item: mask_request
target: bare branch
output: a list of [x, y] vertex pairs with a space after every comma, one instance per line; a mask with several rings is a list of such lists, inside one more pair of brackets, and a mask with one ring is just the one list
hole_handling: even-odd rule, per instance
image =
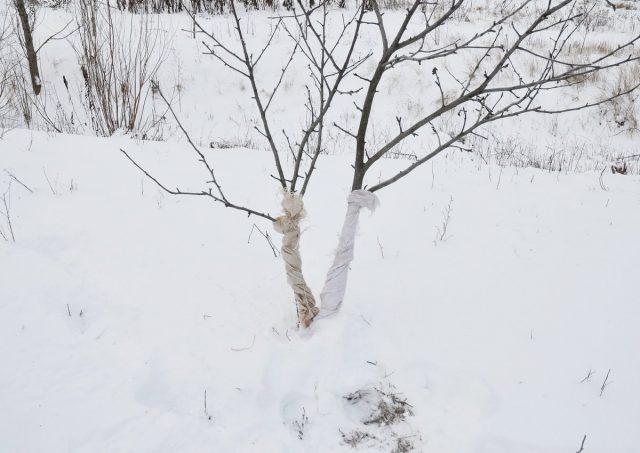
[[31, 193], [33, 193], [33, 190], [30, 188], [20, 180], [13, 174], [7, 170], [5, 169], [4, 171], [8, 176], [19, 184]]
[[207, 196], [217, 202], [221, 203], [226, 207], [246, 212], [249, 215], [255, 215], [266, 219], [273, 222], [276, 219], [267, 213], [264, 213], [228, 202], [214, 195], [211, 190], [198, 192], [183, 191], [178, 188], [174, 190], [168, 188], [136, 162], [125, 150], [121, 149], [119, 150], [128, 158], [130, 162], [151, 180], [159, 187], [166, 192], [173, 195]]
[[214, 194], [212, 190], [196, 192], [183, 191], [178, 188], [174, 190], [170, 189], [156, 178], [150, 174], [144, 169], [121, 148], [121, 152], [141, 171], [167, 193], [175, 195], [184, 195], [207, 196], [227, 207], [246, 212], [249, 215], [253, 214], [260, 217], [273, 221], [273, 217], [266, 213], [264, 213], [230, 202], [226, 196], [216, 176], [214, 169], [208, 162], [204, 155], [192, 140], [190, 135], [182, 124], [170, 103], [164, 95], [158, 84], [155, 84], [155, 89], [167, 106], [177, 124], [187, 140], [189, 144], [198, 157], [198, 161], [205, 167], [211, 179], [209, 182], [215, 186], [217, 194]]

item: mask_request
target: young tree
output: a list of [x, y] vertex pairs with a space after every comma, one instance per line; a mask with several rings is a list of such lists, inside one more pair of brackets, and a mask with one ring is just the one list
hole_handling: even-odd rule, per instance
[[[341, 30], [334, 41], [330, 41], [328, 30], [330, 10], [326, 1], [311, 9], [306, 9], [300, 2], [298, 8], [292, 6], [292, 14], [278, 18], [267, 41], [254, 56], [250, 50], [241, 26], [241, 19], [234, 0], [230, 0], [229, 6], [240, 49], [234, 49], [203, 28], [194, 16], [197, 29], [209, 39], [203, 43], [209, 53], [231, 71], [248, 80], [255, 106], [260, 118], [261, 128], [256, 128], [267, 142], [272, 153], [275, 173], [273, 177], [281, 187], [283, 194], [282, 206], [284, 214], [278, 217], [231, 202], [222, 188], [217, 175], [202, 153], [191, 139], [160, 88], [156, 86], [157, 91], [167, 104], [173, 116], [210, 176], [211, 189], [199, 192], [187, 192], [169, 189], [145, 171], [123, 150], [132, 162], [167, 192], [173, 194], [206, 196], [229, 207], [270, 220], [276, 230], [283, 235], [281, 250], [289, 284], [293, 290], [300, 324], [307, 328], [319, 311], [314, 296], [304, 278], [299, 248], [300, 234], [300, 223], [304, 216], [303, 198], [308, 188], [319, 157], [323, 150], [323, 142], [326, 125], [325, 118], [337, 95], [346, 94], [341, 88], [344, 79], [373, 54], [369, 52], [357, 58], [354, 54], [366, 10], [361, 4], [352, 15], [341, 23]], [[305, 108], [308, 113], [307, 124], [296, 141], [292, 142], [285, 131], [287, 149], [279, 149], [271, 127], [270, 107], [281, 86], [288, 69], [296, 58], [304, 59], [307, 63], [309, 85], [307, 89]], [[261, 95], [262, 89], [256, 76], [256, 68], [268, 61], [265, 56], [270, 48], [276, 33], [281, 31], [289, 35], [292, 41], [289, 55], [274, 86], [267, 90], [270, 94], [265, 97]], [[282, 163], [284, 152], [293, 155], [293, 166], [288, 170]], [[347, 50], [341, 54], [337, 49], [342, 44]]]
[[[281, 16], [266, 44], [254, 58], [240, 26], [241, 18], [233, 0], [229, 4], [240, 50], [232, 48], [198, 25], [199, 30], [210, 40], [204, 43], [210, 54], [249, 82], [262, 126], [259, 131], [271, 148], [277, 181], [283, 192], [283, 214], [279, 217], [232, 203], [223, 191], [215, 172], [174, 115], [200, 160], [211, 176], [212, 188], [197, 193], [170, 189], [147, 172], [124, 152], [133, 163], [164, 190], [173, 194], [206, 196], [229, 207], [270, 220], [277, 231], [283, 234], [282, 249], [289, 284], [294, 291], [300, 325], [308, 327], [320, 310], [327, 314], [339, 309], [344, 297], [349, 264], [353, 259], [356, 226], [361, 208], [374, 209], [377, 203], [376, 193], [400, 180], [445, 150], [455, 148], [467, 150], [464, 140], [485, 125], [526, 114], [557, 114], [594, 107], [631, 93], [640, 83], [596, 99], [583, 99], [573, 105], [555, 108], [541, 94], [565, 90], [583, 83], [591, 76], [636, 61], [640, 58], [632, 53], [639, 36], [620, 44], [605, 54], [593, 58], [567, 54], [568, 47], [597, 4], [583, 4], [577, 0], [524, 0], [512, 6], [497, 19], [477, 26], [474, 35], [438, 43], [434, 37], [469, 0], [413, 0], [398, 26], [388, 26], [377, 0], [361, 2], [352, 16], [344, 22], [334, 41], [328, 38], [328, 17], [332, 13], [326, 1], [309, 9], [299, 0], [289, 16]], [[303, 199], [323, 148], [323, 135], [328, 127], [335, 127], [355, 140], [355, 149], [351, 187], [346, 214], [335, 257], [320, 295], [322, 304], [318, 307], [302, 273], [302, 262], [299, 250], [300, 222], [304, 215]], [[431, 112], [404, 125], [403, 118], [396, 117], [398, 132], [384, 143], [374, 146], [369, 139], [372, 117], [381, 82], [391, 70], [407, 64], [429, 65], [434, 88], [440, 100]], [[308, 89], [306, 108], [309, 113], [308, 125], [294, 143], [283, 130], [288, 149], [279, 149], [271, 126], [269, 107], [294, 57], [307, 59], [309, 69], [308, 82], [315, 90]], [[402, 143], [408, 143], [417, 132], [425, 128], [433, 134], [433, 145], [399, 172], [374, 183], [367, 178], [372, 168]], [[268, 97], [263, 97], [255, 73], [279, 28], [292, 37], [292, 50], [279, 79]], [[325, 121], [337, 95], [357, 96], [358, 128], [353, 131]], [[370, 74], [355, 73], [373, 53], [359, 54], [356, 48], [364, 26], [376, 27], [380, 42], [380, 53]], [[473, 62], [468, 72], [448, 70], [444, 62], [463, 55]], [[540, 63], [540, 70], [527, 77], [520, 69], [524, 62], [532, 59]], [[455, 119], [446, 136], [434, 124], [445, 115]], [[293, 164], [288, 178], [281, 159], [285, 152], [293, 155]], [[343, 90], [343, 82], [348, 77], [363, 82], [358, 89]], [[543, 51], [533, 47], [532, 37], [545, 37]], [[346, 41], [346, 52], [337, 50]]]

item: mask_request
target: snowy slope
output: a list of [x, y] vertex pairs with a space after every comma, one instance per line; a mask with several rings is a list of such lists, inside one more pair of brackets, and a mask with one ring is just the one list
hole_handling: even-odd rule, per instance
[[[165, 196], [117, 151], [122, 146], [171, 186], [197, 190], [206, 178], [184, 145], [68, 136], [13, 130], [0, 141], [0, 190], [8, 187], [15, 242], [0, 242], [0, 452], [300, 452], [355, 451], [341, 437], [357, 430], [371, 434], [358, 445], [359, 451], [392, 451], [400, 437], [412, 443], [416, 451], [447, 453], [561, 453], [577, 451], [584, 434], [587, 453], [636, 453], [640, 439], [640, 353], [638, 274], [640, 270], [640, 177], [604, 174], [602, 190], [598, 172], [570, 174], [488, 165], [470, 155], [451, 154], [439, 158], [416, 175], [380, 194], [381, 206], [373, 215], [363, 214], [346, 302], [340, 314], [316, 323], [309, 332], [296, 331], [294, 308], [280, 260], [251, 225], [255, 224], [278, 240], [270, 225], [203, 200]], [[336, 242], [348, 189], [348, 157], [324, 157], [309, 196], [302, 248], [305, 271], [312, 287], [318, 292]], [[207, 150], [207, 155], [224, 176], [225, 189], [237, 200], [278, 214], [278, 188], [268, 182], [269, 154], [257, 150]], [[414, 414], [391, 426], [363, 425], [374, 409], [362, 401], [353, 404], [343, 397], [362, 388], [375, 396], [374, 387], [403, 394]], [[437, 238], [448, 204], [452, 209], [444, 241]], [[400, 161], [383, 161], [384, 172], [400, 166]], [[608, 370], [610, 375], [602, 395], [600, 390]], [[33, 191], [20, 186], [5, 169]]]

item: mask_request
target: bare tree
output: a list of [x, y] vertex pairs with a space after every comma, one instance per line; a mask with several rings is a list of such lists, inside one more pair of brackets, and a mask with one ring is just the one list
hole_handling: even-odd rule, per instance
[[32, 87], [35, 95], [40, 93], [42, 86], [38, 65], [37, 54], [36, 50], [34, 47], [32, 32], [33, 28], [26, 9], [24, 0], [14, 0], [14, 4], [17, 11], [22, 31], [22, 39], [21, 41], [27, 58]]
[[[353, 14], [341, 22], [341, 30], [331, 42], [327, 30], [330, 11], [326, 1], [311, 9], [307, 9], [301, 2], [292, 6], [291, 15], [277, 17], [267, 42], [255, 54], [250, 50], [241, 26], [241, 18], [234, 0], [230, 0], [230, 9], [239, 46], [233, 48], [202, 27], [195, 17], [196, 28], [209, 39], [203, 43], [209, 53], [226, 67], [248, 80], [255, 105], [260, 118], [260, 127], [255, 128], [267, 142], [273, 157], [275, 173], [272, 177], [283, 190], [283, 215], [278, 217], [231, 202], [222, 188], [214, 169], [191, 139], [172, 108], [170, 110], [202, 164], [206, 166], [212, 189], [191, 193], [169, 189], [149, 174], [127, 155], [132, 162], [166, 191], [173, 194], [206, 196], [229, 207], [273, 221], [275, 230], [283, 234], [281, 249], [289, 284], [294, 292], [299, 322], [307, 328], [319, 311], [313, 294], [306, 282], [302, 272], [302, 262], [299, 250], [300, 233], [300, 223], [304, 216], [303, 196], [307, 191], [319, 157], [323, 150], [323, 141], [326, 115], [337, 95], [346, 94], [340, 88], [345, 78], [356, 70], [372, 53], [355, 57], [354, 52], [366, 10], [362, 4]], [[283, 130], [287, 148], [279, 149], [271, 125], [270, 108], [292, 63], [297, 57], [307, 62], [309, 84], [306, 98], [307, 124], [295, 141]], [[256, 76], [256, 68], [267, 61], [266, 56], [277, 32], [283, 32], [291, 37], [291, 50], [275, 85], [265, 90], [269, 95], [264, 97], [262, 87]], [[288, 175], [282, 160], [287, 153], [292, 157], [293, 164]], [[347, 50], [339, 55], [337, 48], [343, 43]], [[162, 91], [158, 88], [160, 95], [169, 104]]]
[[[527, 114], [557, 114], [594, 107], [628, 94], [637, 89], [640, 83], [617, 91], [602, 98], [581, 100], [575, 104], [557, 108], [541, 94], [562, 91], [582, 84], [596, 73], [607, 71], [640, 59], [633, 52], [638, 36], [595, 58], [569, 54], [566, 50], [596, 5], [582, 7], [578, 0], [524, 0], [507, 8], [499, 18], [490, 22], [470, 36], [442, 43], [437, 37], [441, 29], [469, 1], [465, 0], [412, 1], [399, 25], [388, 27], [377, 0], [361, 2], [353, 15], [343, 21], [336, 42], [330, 42], [327, 32], [330, 10], [326, 1], [309, 9], [299, 0], [289, 16], [279, 16], [272, 34], [255, 58], [244, 36], [234, 0], [229, 2], [238, 42], [236, 48], [223, 42], [196, 22], [199, 31], [209, 39], [204, 43], [211, 55], [249, 82], [261, 123], [259, 130], [272, 152], [276, 180], [283, 190], [283, 215], [278, 217], [231, 203], [222, 190], [219, 179], [203, 154], [189, 137], [189, 142], [211, 175], [212, 189], [189, 193], [169, 189], [131, 160], [168, 193], [207, 196], [227, 206], [273, 221], [275, 229], [283, 234], [282, 251], [289, 283], [295, 293], [299, 323], [307, 328], [319, 311], [314, 298], [303, 277], [299, 249], [300, 221], [304, 214], [303, 199], [323, 148], [323, 133], [329, 127], [334, 127], [355, 140], [351, 192], [335, 258], [321, 293], [322, 311], [328, 314], [338, 309], [344, 297], [349, 265], [353, 258], [356, 226], [361, 208], [375, 209], [377, 201], [375, 193], [397, 182], [445, 150], [453, 148], [470, 151], [464, 140], [488, 124]], [[381, 82], [390, 71], [407, 64], [428, 65], [439, 100], [431, 112], [417, 119], [396, 118], [398, 132], [380, 144], [370, 140], [375, 102], [379, 96]], [[306, 105], [309, 123], [295, 142], [283, 131], [288, 148], [279, 149], [272, 126], [269, 108], [292, 61], [300, 56], [308, 61], [308, 93]], [[270, 47], [274, 35], [281, 28], [292, 38], [292, 51], [275, 86], [265, 98], [254, 71]], [[372, 168], [401, 144], [408, 143], [423, 128], [433, 135], [432, 146], [422, 153], [417, 149], [413, 160], [402, 170], [372, 182], [368, 176]], [[330, 125], [325, 121], [337, 95], [353, 95], [359, 124], [354, 132], [337, 124]], [[372, 53], [358, 53], [356, 46], [364, 26], [377, 28], [381, 52], [371, 74], [356, 73]], [[474, 63], [466, 74], [449, 70], [444, 63], [463, 54]], [[527, 77], [520, 68], [525, 61], [540, 62], [540, 70]], [[347, 76], [362, 82], [358, 89], [343, 90], [341, 85]], [[445, 134], [435, 124], [446, 115], [454, 120]], [[288, 176], [281, 159], [288, 152], [293, 162]], [[532, 37], [544, 36], [542, 51], [532, 45]], [[338, 44], [347, 41], [347, 51], [338, 52]]]
[[[47, 95], [41, 76], [39, 63], [40, 53], [46, 45], [54, 41], [64, 40], [76, 31], [69, 27], [74, 21], [70, 21], [57, 31], [39, 40], [35, 40], [34, 31], [37, 18], [36, 13], [37, 3], [20, 0], [12, 0], [4, 10], [0, 25], [0, 121], [5, 125], [15, 123], [18, 117], [22, 117], [27, 126], [32, 126], [33, 113], [37, 112], [51, 129], [61, 132], [49, 115], [47, 105], [51, 97]], [[9, 11], [13, 17], [14, 9], [17, 14], [14, 25], [14, 19], [9, 17]]]

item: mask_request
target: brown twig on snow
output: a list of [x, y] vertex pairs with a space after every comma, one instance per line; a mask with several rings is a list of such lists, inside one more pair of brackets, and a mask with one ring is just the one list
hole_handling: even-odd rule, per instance
[[576, 451], [576, 453], [582, 453], [584, 448], [584, 446], [586, 439], [587, 435], [585, 434], [583, 437], [579, 450]]
[[19, 184], [26, 189], [31, 193], [33, 193], [33, 190], [30, 188], [20, 180], [13, 174], [7, 170], [5, 168], [5, 172], [8, 176]]
[[48, 176], [45, 168], [43, 166], [43, 173], [48, 184], [53, 195], [57, 195], [57, 191], [54, 188]]
[[603, 177], [605, 172], [607, 168], [605, 165], [602, 170], [600, 174], [599, 179], [600, 186], [603, 191], [608, 191], [608, 189], [604, 183]]
[[589, 370], [587, 374], [580, 382], [581, 383], [583, 383], [590, 380], [590, 379], [593, 375], [594, 374], [594, 370], [590, 369]]
[[212, 416], [209, 414], [207, 406], [207, 391], [205, 388], [204, 393], [204, 402], [203, 400], [204, 406], [204, 413], [205, 417], [209, 420], [212, 420]]
[[609, 369], [601, 386], [600, 393], [600, 397], [603, 395], [604, 391], [609, 384], [608, 380], [611, 370], [612, 369]]

